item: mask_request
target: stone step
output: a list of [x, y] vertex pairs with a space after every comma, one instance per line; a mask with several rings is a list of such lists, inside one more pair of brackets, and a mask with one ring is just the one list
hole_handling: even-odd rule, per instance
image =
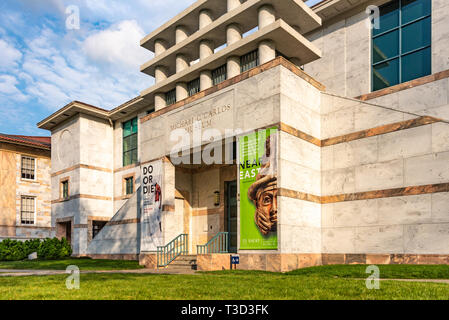
[[171, 261], [170, 265], [183, 266], [188, 266], [197, 265], [196, 260], [176, 260], [172, 262]]
[[196, 265], [173, 265], [171, 264], [165, 268], [161, 269], [163, 270], [172, 271], [188, 271], [197, 270]]

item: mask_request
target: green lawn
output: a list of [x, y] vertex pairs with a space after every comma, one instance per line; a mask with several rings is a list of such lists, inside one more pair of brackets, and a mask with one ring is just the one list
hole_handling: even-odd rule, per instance
[[[210, 299], [217, 300], [228, 299], [232, 300], [241, 299], [245, 300], [326, 299], [449, 299], [449, 284], [412, 282], [382, 281], [379, 290], [367, 290], [364, 279], [368, 276], [364, 273], [366, 266], [328, 266], [304, 269], [285, 274], [262, 272], [228, 271], [224, 272], [202, 273], [198, 275], [164, 275], [120, 274], [81, 274], [80, 290], [67, 290], [65, 286], [66, 276], [26, 277], [10, 277], [0, 278], [0, 299], [86, 299], [90, 300], [103, 299], [160, 299], [183, 300]], [[386, 278], [408, 278], [412, 277], [427, 278], [448, 278], [448, 266], [409, 266], [393, 265], [391, 266], [381, 266], [381, 277]]]
[[68, 258], [68, 259], [52, 261], [51, 260], [45, 261], [40, 260], [28, 261], [20, 261], [4, 262], [0, 261], [0, 269], [22, 269], [45, 270], [66, 270], [67, 266], [74, 265], [78, 266], [82, 270], [88, 271], [93, 270], [123, 270], [138, 269], [142, 268], [137, 261], [106, 260], [95, 260], [87, 258]]

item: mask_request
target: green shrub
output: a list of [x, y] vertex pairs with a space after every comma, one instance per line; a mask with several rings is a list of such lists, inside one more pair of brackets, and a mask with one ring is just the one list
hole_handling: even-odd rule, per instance
[[64, 237], [62, 240], [55, 238], [52, 239], [48, 238], [41, 242], [37, 251], [38, 257], [40, 259], [51, 260], [60, 259], [65, 257], [69, 257], [72, 253], [72, 250], [70, 245]]
[[39, 246], [41, 242], [41, 240], [39, 239], [32, 239], [34, 240], [29, 240], [25, 241], [25, 245], [27, 249], [27, 255], [31, 254], [38, 251]]
[[19, 241], [15, 240], [6, 239], [0, 243], [0, 260], [3, 261], [17, 261], [25, 259], [28, 255], [28, 251], [26, 246], [24, 242]]
[[32, 240], [28, 240], [24, 242], [20, 241], [7, 239], [1, 242], [0, 243], [0, 261], [18, 261], [26, 259], [28, 255], [36, 251], [39, 259], [52, 260], [59, 259], [71, 256], [72, 250], [70, 245], [65, 238], [60, 239], [54, 238], [52, 239], [48, 238], [43, 241], [38, 239]]

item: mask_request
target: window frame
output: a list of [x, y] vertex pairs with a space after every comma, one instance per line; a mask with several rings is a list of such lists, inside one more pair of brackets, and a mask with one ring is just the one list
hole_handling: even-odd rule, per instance
[[[391, 87], [391, 86], [379, 89], [374, 88], [374, 74], [375, 67], [385, 63], [387, 63], [397, 59], [398, 61], [398, 83], [394, 85], [398, 85], [408, 81], [402, 81], [403, 76], [402, 71], [402, 59], [407, 56], [427, 49], [432, 48], [432, 38], [429, 45], [420, 47], [405, 53], [402, 52], [402, 30], [408, 26], [419, 22], [420, 21], [430, 18], [430, 23], [431, 31], [432, 33], [432, 2], [430, 2], [430, 14], [422, 16], [406, 23], [402, 25], [402, 0], [394, 0], [383, 4], [385, 5], [380, 6], [380, 9], [389, 5], [390, 5], [396, 1], [398, 2], [398, 8], [399, 20], [397, 26], [381, 33], [375, 35], [374, 33], [375, 29], [373, 28], [371, 32], [371, 48], [370, 52], [371, 58], [371, 91], [373, 92]], [[378, 62], [374, 63], [374, 41], [378, 38], [398, 30], [398, 55], [382, 60]], [[432, 54], [430, 54], [430, 64], [432, 61]]]
[[[19, 198], [21, 199], [20, 208], [20, 226], [36, 226], [37, 212], [37, 197], [34, 195], [30, 195], [24, 194]], [[23, 213], [25, 212], [23, 209], [23, 200], [24, 198], [33, 199], [33, 209], [34, 207], [33, 216], [33, 223], [23, 223]], [[30, 213], [30, 211], [27, 211], [27, 213]]]
[[[138, 138], [139, 140], [138, 131], [139, 133], [138, 117], [135, 117], [127, 121], [122, 122], [122, 166], [125, 167], [137, 164], [139, 160], [138, 159], [138, 147], [139, 143]], [[124, 128], [127, 123], [131, 122], [131, 126], [134, 120], [136, 120], [136, 132], [129, 135], [125, 137], [125, 132]], [[125, 138], [128, 138], [133, 136], [137, 137], [136, 138], [136, 144], [135, 148], [132, 148], [126, 151], [125, 150]], [[136, 158], [134, 163], [132, 160], [132, 156], [130, 162], [131, 163], [125, 164], [125, 153], [132, 153], [134, 150], [136, 153]]]
[[[136, 192], [135, 179], [135, 175], [134, 173], [132, 174], [126, 175], [122, 177], [123, 181], [123, 192], [122, 192], [124, 197], [130, 197]], [[127, 186], [127, 182], [130, 178], [131, 179], [133, 184], [132, 186], [133, 188], [132, 193], [130, 194], [127, 193], [128, 190]]]
[[[21, 155], [20, 174], [21, 180], [25, 181], [36, 182], [37, 180], [37, 159], [38, 158], [27, 155]], [[34, 160], [34, 179], [31, 179], [23, 178], [23, 159], [26, 158]]]
[[[66, 201], [70, 200], [70, 177], [60, 178], [60, 198], [62, 201]], [[64, 184], [66, 184], [67, 182], [67, 197], [64, 197]]]

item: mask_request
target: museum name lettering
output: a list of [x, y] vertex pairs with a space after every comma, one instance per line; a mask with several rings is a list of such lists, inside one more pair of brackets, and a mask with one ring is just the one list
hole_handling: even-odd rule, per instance
[[186, 119], [181, 120], [171, 125], [170, 128], [172, 130], [191, 127], [195, 122], [202, 122], [204, 128], [211, 126], [211, 119], [223, 113], [227, 112], [231, 110], [231, 106], [229, 105], [224, 105], [226, 106], [216, 107], [209, 111], [200, 113], [196, 115]]

